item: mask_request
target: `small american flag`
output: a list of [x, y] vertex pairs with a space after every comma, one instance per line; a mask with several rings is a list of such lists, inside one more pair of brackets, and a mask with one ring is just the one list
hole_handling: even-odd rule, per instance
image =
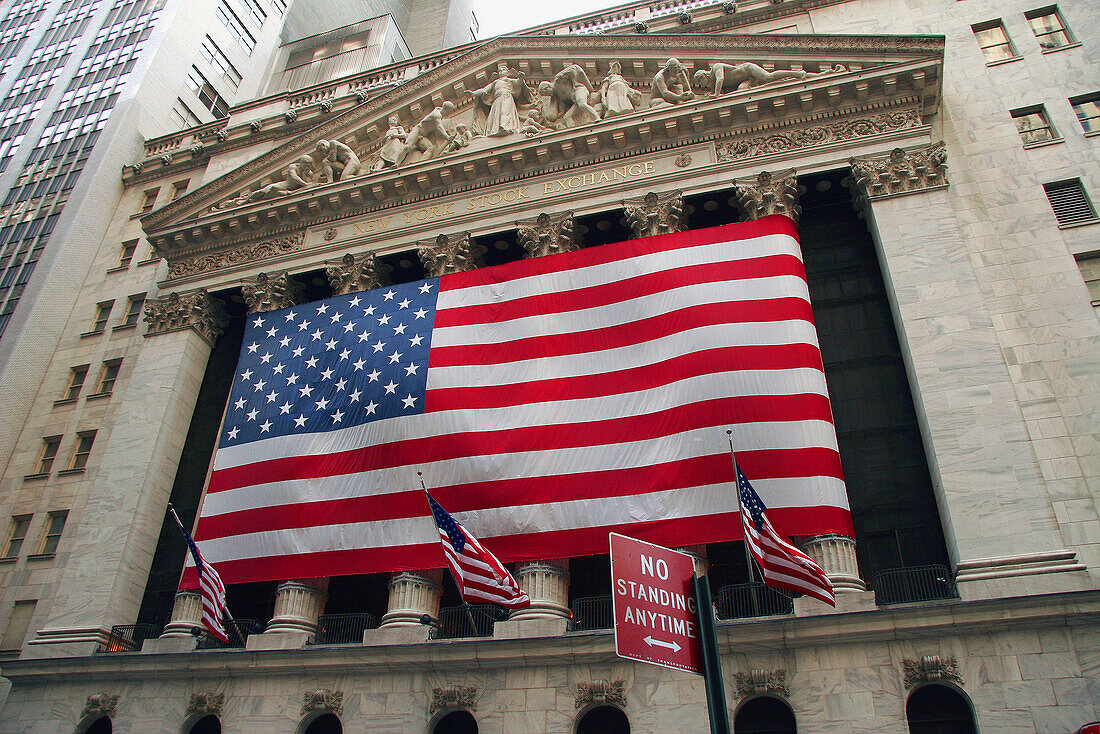
[[735, 461], [743, 527], [745, 540], [753, 557], [760, 567], [766, 584], [803, 593], [835, 606], [835, 597], [831, 581], [824, 572], [811, 558], [791, 544], [776, 531], [765, 514], [767, 509]]
[[491, 603], [514, 609], [530, 606], [530, 599], [507, 570], [493, 554], [487, 550], [429, 495], [428, 499], [450, 569], [463, 598], [467, 603]]
[[229, 640], [223, 619], [232, 618], [227, 606], [224, 584], [213, 566], [206, 562], [190, 534], [183, 525], [173, 507], [170, 511], [181, 531], [189, 548], [199, 575], [199, 584], [202, 607], [202, 623], [212, 636], [228, 644]]

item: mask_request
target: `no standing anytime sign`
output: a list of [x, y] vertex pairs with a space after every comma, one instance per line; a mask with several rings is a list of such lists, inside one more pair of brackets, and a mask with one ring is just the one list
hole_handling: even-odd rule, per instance
[[610, 540], [616, 651], [619, 657], [703, 674], [702, 650], [699, 638], [698, 618], [693, 583], [694, 564], [691, 556], [656, 545], [611, 533]]

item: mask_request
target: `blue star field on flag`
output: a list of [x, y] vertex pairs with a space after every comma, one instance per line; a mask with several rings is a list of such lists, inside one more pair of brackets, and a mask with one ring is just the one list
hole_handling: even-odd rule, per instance
[[234, 379], [219, 446], [230, 446], [283, 435], [329, 431], [392, 417], [423, 413], [429, 351], [438, 290], [438, 278], [342, 295], [281, 310], [248, 314], [240, 361]]
[[764, 513], [767, 508], [757, 494], [738, 464], [736, 468], [737, 472], [737, 482], [742, 508], [747, 511], [758, 532], [764, 532]]
[[454, 519], [435, 499], [428, 495], [428, 499], [436, 524], [442, 531], [446, 533], [455, 551], [459, 554], [463, 552], [465, 545], [465, 537]]

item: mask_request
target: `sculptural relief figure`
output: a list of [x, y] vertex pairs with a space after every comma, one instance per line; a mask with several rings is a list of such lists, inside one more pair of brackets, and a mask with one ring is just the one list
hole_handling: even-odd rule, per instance
[[312, 157], [307, 154], [301, 156], [283, 171], [283, 180], [274, 182], [254, 191], [244, 192], [239, 196], [221, 203], [215, 208], [224, 209], [266, 199], [278, 197], [309, 186], [313, 184], [316, 171], [316, 165]]
[[619, 61], [612, 61], [610, 65], [609, 74], [602, 80], [599, 92], [603, 110], [603, 119], [633, 112], [641, 100], [641, 93], [629, 85], [621, 73], [621, 65]]
[[349, 178], [359, 174], [362, 167], [361, 161], [354, 151], [347, 145], [337, 140], [322, 140], [317, 143], [316, 151], [320, 159], [320, 181], [325, 182], [332, 182]]
[[381, 148], [377, 155], [377, 159], [371, 169], [376, 171], [395, 166], [397, 158], [405, 144], [408, 134], [400, 124], [400, 118], [395, 113], [388, 118], [389, 127], [385, 134]]
[[411, 152], [416, 151], [421, 153], [421, 160], [432, 159], [441, 153], [451, 141], [453, 133], [449, 130], [446, 118], [453, 113], [455, 106], [449, 101], [444, 101], [441, 106], [437, 107], [409, 130], [404, 144], [395, 158], [394, 165], [401, 165]]
[[450, 137], [446, 146], [444, 152], [452, 152], [468, 146], [474, 137], [473, 133], [465, 123], [458, 123], [455, 127], [454, 133]]
[[573, 127], [597, 121], [601, 118], [589, 102], [592, 85], [585, 72], [580, 66], [567, 61], [564, 68], [556, 74], [551, 82], [551, 102], [557, 109], [556, 119], [562, 120], [564, 127]]
[[678, 59], [670, 58], [653, 78], [651, 89], [652, 94], [649, 106], [660, 106], [664, 104], [677, 104], [694, 98], [694, 94], [691, 90], [686, 70]]
[[710, 65], [710, 70], [697, 70], [693, 76], [695, 90], [705, 94], [717, 95], [783, 80], [794, 79], [805, 79], [810, 74], [801, 70], [778, 70], [769, 72], [757, 64], [750, 62], [735, 64], [717, 62]]
[[509, 67], [506, 62], [500, 62], [493, 80], [486, 86], [476, 90], [466, 90], [465, 94], [474, 98], [476, 104], [473, 125], [474, 133], [490, 137], [517, 133], [521, 129], [522, 124], [518, 106], [531, 103], [531, 94], [522, 73]]

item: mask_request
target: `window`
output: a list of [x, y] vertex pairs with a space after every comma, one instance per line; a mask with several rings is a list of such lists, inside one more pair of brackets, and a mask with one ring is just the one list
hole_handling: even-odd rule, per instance
[[242, 47], [247, 54], [251, 54], [255, 46], [256, 42], [253, 36], [247, 31], [242, 23], [235, 13], [222, 1], [216, 11], [216, 15]]
[[281, 18], [285, 13], [287, 8], [287, 4], [286, 0], [272, 0], [271, 4]]
[[36, 600], [15, 601], [0, 647], [0, 650], [11, 652], [20, 650], [26, 637], [32, 620], [36, 605]]
[[138, 240], [131, 240], [122, 243], [121, 248], [120, 256], [117, 267], [127, 267], [130, 263], [136, 251]]
[[145, 213], [150, 212], [154, 208], [159, 190], [159, 188], [154, 188], [143, 192], [140, 209], [140, 213]]
[[104, 361], [97, 386], [96, 395], [102, 395], [111, 394], [115, 383], [117, 379], [122, 361], [121, 359]]
[[43, 438], [43, 444], [36, 469], [36, 474], [43, 475], [48, 474], [51, 470], [61, 442], [62, 436], [51, 436]]
[[131, 296], [128, 301], [128, 305], [126, 314], [121, 325], [125, 327], [136, 325], [138, 321], [145, 298], [145, 294], [140, 294], [135, 296]]
[[1034, 33], [1044, 51], [1055, 50], [1075, 43], [1058, 11], [1056, 5], [1034, 10], [1024, 13]]
[[89, 458], [96, 435], [96, 431], [89, 431], [78, 434], [78, 440], [69, 465], [69, 470], [82, 471], [85, 467]]
[[256, 0], [238, 0], [239, 4], [245, 12], [258, 26], [262, 26], [266, 18], [266, 15]]
[[48, 513], [45, 530], [43, 534], [42, 540], [39, 545], [38, 555], [55, 555], [67, 518], [68, 511], [58, 511]]
[[1000, 19], [972, 26], [973, 31], [987, 63], [990, 64], [1017, 58], [1017, 54], [1008, 37], [1002, 22]]
[[1017, 129], [1025, 145], [1057, 140], [1059, 136], [1055, 132], [1050, 122], [1045, 109], [1042, 105], [1035, 106], [1011, 111], [1010, 113], [1015, 123]]
[[1042, 184], [1056, 216], [1059, 225], [1063, 226], [1087, 222], [1096, 218], [1095, 212], [1079, 179]]
[[736, 714], [734, 722], [734, 730], [739, 734], [796, 734], [796, 721], [793, 712], [788, 704], [780, 699], [768, 696], [759, 696], [743, 703]]
[[1069, 100], [1086, 134], [1100, 133], [1100, 92], [1073, 98]]
[[171, 201], [174, 201], [183, 196], [187, 191], [190, 179], [174, 183], [173, 186]]
[[236, 90], [241, 82], [241, 75], [229, 61], [209, 36], [207, 36], [200, 47], [200, 53], [223, 78]]
[[11, 527], [5, 549], [3, 558], [14, 558], [18, 556], [27, 533], [33, 515], [20, 515], [12, 517]]
[[961, 694], [946, 686], [938, 684], [932, 684], [918, 688], [910, 695], [906, 705], [906, 717], [910, 734], [939, 734], [947, 732], [954, 734], [976, 734], [977, 730], [974, 724], [974, 719], [970, 704]]
[[108, 320], [113, 306], [113, 301], [105, 301], [97, 304], [94, 319], [90, 333], [99, 333], [103, 331]]
[[203, 105], [214, 114], [215, 118], [222, 118], [228, 115], [228, 105], [194, 65], [187, 77], [188, 86], [195, 94]]
[[76, 400], [81, 390], [86, 378], [89, 369], [89, 365], [83, 365], [71, 368], [69, 380], [62, 399], [66, 401]]

